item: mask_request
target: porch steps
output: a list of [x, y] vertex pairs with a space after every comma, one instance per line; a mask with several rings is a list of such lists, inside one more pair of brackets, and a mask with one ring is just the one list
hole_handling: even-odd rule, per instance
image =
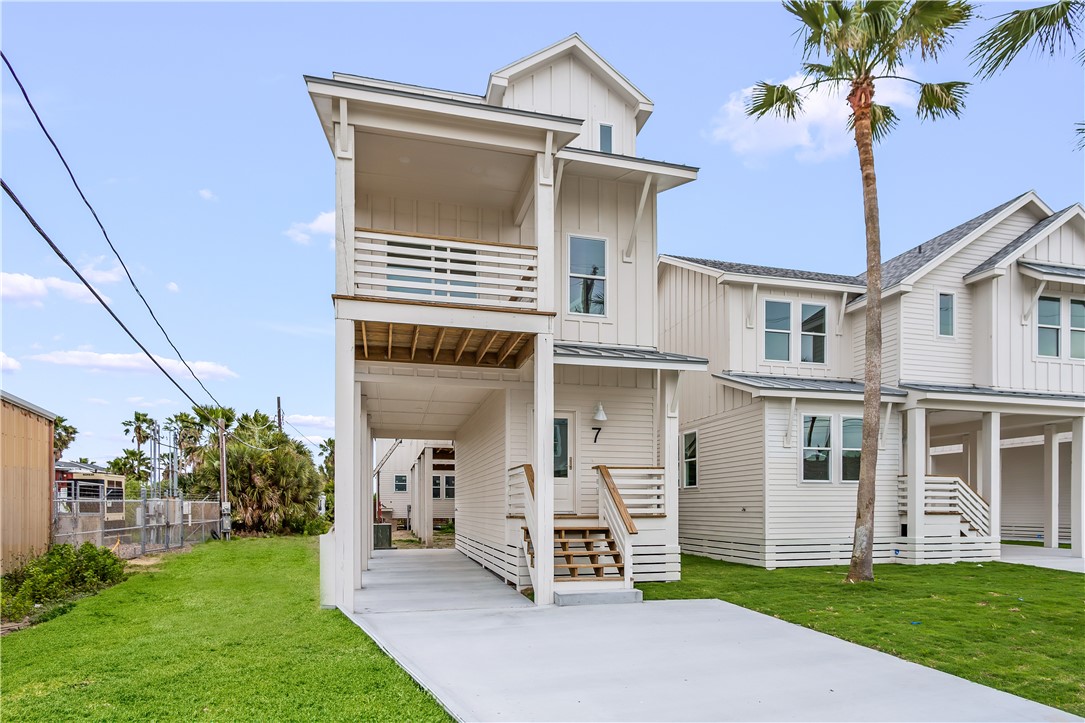
[[[625, 574], [625, 562], [608, 527], [596, 525], [554, 527], [554, 580], [562, 582], [616, 580], [623, 579]], [[524, 538], [528, 543], [528, 553], [530, 557], [530, 564], [534, 566], [535, 550], [527, 528], [523, 527]]]

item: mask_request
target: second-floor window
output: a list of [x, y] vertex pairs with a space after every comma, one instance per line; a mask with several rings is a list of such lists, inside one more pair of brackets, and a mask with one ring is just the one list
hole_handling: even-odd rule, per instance
[[1073, 359], [1085, 359], [1085, 300], [1070, 299], [1070, 357]]
[[1059, 357], [1061, 345], [1061, 299], [1049, 297], [1040, 297], [1037, 306], [1037, 352], [1039, 356]]
[[698, 486], [697, 470], [697, 433], [695, 431], [684, 433], [683, 438], [681, 481], [683, 487], [689, 488]]
[[[764, 304], [764, 360], [790, 362], [797, 351], [799, 362], [824, 364], [826, 361], [827, 327], [827, 307], [822, 304], [802, 303], [797, 305], [800, 316], [797, 320], [793, 319], [793, 306], [791, 302], [785, 301], [766, 300]], [[793, 349], [793, 341], [798, 338], [798, 350]]]
[[441, 485], [441, 475], [432, 475], [432, 499], [441, 499], [442, 486]]
[[606, 241], [602, 239], [573, 236], [569, 237], [569, 311], [573, 313], [604, 316], [607, 312], [606, 285]]
[[407, 476], [398, 474], [394, 476], [394, 492], [401, 493], [407, 491]]
[[938, 298], [938, 336], [952, 337], [955, 335], [954, 328], [954, 310], [955, 298], [953, 293], [939, 293]]
[[613, 153], [613, 127], [608, 124], [600, 124], [599, 129], [599, 150], [606, 153]]

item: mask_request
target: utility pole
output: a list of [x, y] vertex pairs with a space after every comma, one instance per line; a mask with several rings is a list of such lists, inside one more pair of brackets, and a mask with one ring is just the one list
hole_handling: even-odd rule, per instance
[[223, 419], [218, 419], [219, 446], [220, 476], [220, 494], [221, 528], [224, 539], [229, 540], [231, 527], [231, 511], [227, 488], [226, 461], [226, 443], [225, 424]]
[[281, 397], [277, 396], [277, 419], [278, 431], [282, 433], [283, 423], [283, 419], [281, 405]]

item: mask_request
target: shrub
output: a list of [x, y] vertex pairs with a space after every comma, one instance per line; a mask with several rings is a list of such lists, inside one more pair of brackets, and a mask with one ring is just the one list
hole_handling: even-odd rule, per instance
[[[9, 620], [20, 620], [33, 612], [37, 606], [43, 606], [83, 594], [88, 594], [122, 581], [125, 577], [125, 563], [110, 551], [87, 542], [77, 548], [68, 544], [54, 546], [45, 554], [16, 569], [4, 574], [0, 583], [0, 617]], [[66, 610], [51, 615], [62, 614]]]

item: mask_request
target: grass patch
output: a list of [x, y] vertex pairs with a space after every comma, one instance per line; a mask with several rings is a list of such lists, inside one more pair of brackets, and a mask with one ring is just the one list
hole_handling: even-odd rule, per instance
[[890, 564], [875, 567], [876, 582], [856, 585], [842, 584], [846, 567], [820, 567], [768, 570], [683, 554], [681, 582], [638, 584], [646, 600], [717, 598], [1085, 717], [1085, 598], [1085, 580], [1080, 574], [1002, 563], [911, 566]]
[[340, 611], [318, 609], [318, 575], [316, 539], [298, 537], [207, 542], [187, 554], [164, 558], [160, 570], [136, 574], [124, 583], [78, 602], [68, 614], [39, 626], [5, 636], [2, 649], [3, 685], [0, 695], [4, 720], [284, 720], [450, 720], [442, 708]]
[[[1001, 544], [1005, 544], [1027, 546], [1039, 547], [1043, 546], [1043, 540], [1001, 540]], [[1058, 548], [1065, 549], [1070, 549], [1071, 547], [1070, 543], [1060, 543]]]

